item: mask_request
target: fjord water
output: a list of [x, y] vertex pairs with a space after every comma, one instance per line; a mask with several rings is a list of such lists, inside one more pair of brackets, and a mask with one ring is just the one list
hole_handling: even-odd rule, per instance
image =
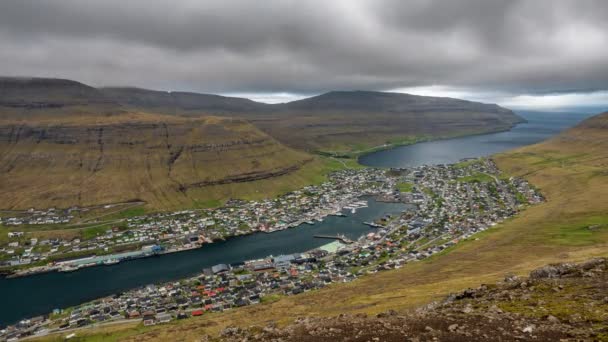
[[[379, 217], [386, 213], [399, 211], [403, 205], [370, 201], [370, 206], [346, 217], [327, 217], [323, 222], [312, 225], [304, 224], [298, 227], [270, 234], [259, 233], [230, 239], [226, 241], [207, 245], [200, 249], [126, 262], [111, 266], [94, 267], [71, 273], [52, 273], [16, 279], [0, 278], [0, 326], [13, 323], [20, 319], [47, 313], [56, 308], [62, 308], [148, 284], [174, 280], [195, 275], [204, 268], [220, 263], [233, 263], [273, 255], [306, 251], [331, 241], [313, 238], [315, 234], [344, 234], [351, 238], [356, 238], [372, 229], [362, 223]], [[456, 162], [462, 158], [484, 156], [541, 141], [577, 123], [590, 115], [586, 114], [517, 112], [528, 121], [515, 127], [511, 131], [446, 140], [427, 142], [374, 153], [361, 158], [360, 162], [366, 165], [384, 167], [401, 167]]]
[[362, 156], [359, 160], [360, 164], [377, 167], [415, 167], [415, 166], [457, 162], [463, 158], [469, 158], [486, 156], [523, 146], [540, 142], [558, 133], [564, 129], [571, 127], [593, 114], [561, 112], [533, 112], [523, 111], [516, 113], [528, 121], [518, 125], [509, 131], [428, 142], [405, 146], [377, 152]]
[[51, 312], [54, 308], [65, 308], [91, 300], [148, 284], [176, 280], [201, 273], [204, 268], [220, 263], [233, 263], [276, 255], [307, 251], [331, 242], [333, 240], [314, 238], [314, 234], [329, 235], [343, 234], [350, 238], [355, 239], [375, 229], [362, 223], [372, 221], [389, 213], [399, 213], [407, 207], [403, 204], [378, 202], [368, 199], [369, 207], [358, 209], [355, 214], [345, 211], [346, 217], [330, 216], [312, 225], [306, 223], [294, 228], [272, 233], [258, 233], [232, 238], [225, 241], [205, 245], [199, 249], [129, 261], [110, 266], [100, 266], [87, 268], [71, 273], [56, 272], [15, 279], [0, 278], [0, 326], [14, 323], [21, 319]]

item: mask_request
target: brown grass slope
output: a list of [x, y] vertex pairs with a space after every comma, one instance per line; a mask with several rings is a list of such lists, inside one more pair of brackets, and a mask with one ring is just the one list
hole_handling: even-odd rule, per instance
[[[211, 117], [200, 111], [191, 118], [141, 112], [122, 105], [100, 90], [71, 80], [38, 78], [0, 78], [0, 209], [9, 209], [84, 206], [135, 200], [146, 200], [149, 209], [158, 210], [203, 206], [233, 197], [254, 198], [268, 196], [295, 189], [320, 180], [329, 167], [327, 162], [288, 148], [242, 119]], [[228, 106], [233, 99], [210, 95], [204, 101], [216, 107]], [[190, 94], [180, 94], [183, 104], [192, 101]], [[152, 94], [151, 98], [162, 102], [162, 92]], [[254, 101], [236, 99], [246, 104]]]
[[196, 205], [197, 201], [226, 198], [231, 194], [216, 193], [214, 186], [267, 179], [293, 173], [312, 160], [310, 156], [287, 148], [243, 120], [211, 117], [197, 118], [183, 118], [136, 113], [124, 114], [107, 117], [62, 118], [32, 122], [4, 121], [0, 127], [0, 194], [3, 209], [22, 209], [32, 207], [58, 207], [81, 206], [137, 200], [144, 200], [152, 209], [168, 209]]
[[529, 208], [516, 217], [426, 261], [409, 264], [404, 268], [364, 277], [352, 283], [331, 286], [322, 290], [284, 298], [277, 301], [152, 328], [114, 327], [112, 331], [92, 330], [89, 336], [92, 340], [107, 340], [160, 341], [168, 339], [190, 341], [199, 340], [203, 334], [216, 334], [228, 326], [265, 325], [273, 320], [281, 325], [293, 322], [299, 316], [333, 316], [345, 313], [362, 313], [373, 314], [389, 310], [405, 311], [444, 297], [446, 294], [502, 279], [507, 273], [524, 274], [540, 266], [555, 262], [584, 260], [591, 257], [608, 255], [608, 153], [608, 112], [590, 119], [548, 141], [499, 155], [495, 159], [500, 168], [511, 174], [525, 177], [540, 189], [547, 198], [546, 202]]
[[[429, 340], [450, 341], [553, 341], [563, 340], [608, 341], [608, 258], [591, 260], [581, 264], [561, 264], [549, 265], [532, 271], [528, 278], [508, 277], [503, 281], [470, 289], [449, 297], [440, 303], [406, 315], [400, 315], [393, 310], [373, 316], [361, 315], [342, 315], [330, 318], [305, 318], [284, 328], [276, 328], [272, 323], [265, 327], [255, 326], [244, 329], [232, 327], [224, 330], [219, 339], [227, 341], [262, 341], [267, 342], [292, 341], [309, 342], [326, 341], [370, 341], [375, 339], [381, 341]], [[216, 339], [211, 335], [210, 340]]]

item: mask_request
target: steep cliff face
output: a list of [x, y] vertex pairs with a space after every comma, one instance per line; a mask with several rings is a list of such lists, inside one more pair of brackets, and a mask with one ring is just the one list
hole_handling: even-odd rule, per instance
[[310, 159], [307, 155], [288, 149], [244, 121], [224, 118], [188, 119], [140, 114], [113, 119], [59, 120], [40, 124], [17, 122], [3, 124], [0, 128], [0, 193], [3, 208], [15, 208], [87, 205], [142, 199], [155, 208], [169, 208], [192, 203], [196, 198], [191, 196], [191, 190], [204, 186], [262, 179], [288, 173], [296, 170]]

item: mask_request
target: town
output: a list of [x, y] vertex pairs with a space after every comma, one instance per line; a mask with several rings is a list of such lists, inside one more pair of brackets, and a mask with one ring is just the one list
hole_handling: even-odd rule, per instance
[[230, 237], [260, 232], [269, 233], [321, 220], [328, 215], [343, 215], [341, 212], [344, 208], [354, 210], [361, 205], [359, 197], [366, 195], [375, 195], [390, 194], [394, 186], [394, 178], [386, 177], [383, 171], [374, 169], [346, 170], [332, 175], [330, 181], [317, 186], [309, 186], [273, 199], [258, 201], [231, 200], [224, 206], [216, 209], [190, 210], [141, 216], [125, 219], [122, 224], [99, 232], [88, 239], [76, 237], [68, 241], [60, 238], [40, 240], [36, 238], [29, 238], [21, 231], [8, 232], [9, 243], [5, 246], [0, 247], [0, 266], [11, 267], [20, 267], [12, 276], [23, 276], [52, 271], [72, 271], [84, 267], [116, 263], [123, 260], [149, 256], [157, 254], [177, 252], [200, 247], [204, 244]]
[[311, 220], [319, 220], [328, 215], [339, 215], [345, 207], [355, 209], [361, 195], [373, 195], [385, 201], [395, 201], [414, 204], [417, 208], [397, 215], [384, 215], [369, 223], [371, 232], [350, 243], [334, 241], [315, 249], [294, 254], [274, 256], [232, 264], [218, 264], [188, 279], [146, 286], [70, 308], [58, 309], [48, 315], [25, 319], [0, 331], [0, 339], [8, 340], [63, 331], [67, 333], [76, 328], [125, 320], [141, 320], [144, 325], [153, 325], [266, 301], [286, 295], [293, 295], [321, 288], [331, 283], [349, 282], [367, 274], [399, 268], [438, 253], [489, 228], [514, 215], [527, 206], [544, 201], [539, 192], [522, 179], [503, 176], [490, 159], [476, 159], [449, 165], [424, 166], [408, 169], [369, 169], [340, 171], [333, 174], [328, 182], [290, 193], [273, 200], [259, 201], [232, 201], [222, 208], [202, 211], [188, 211], [131, 218], [125, 231], [110, 231], [86, 243], [102, 245], [129, 243], [132, 238], [144, 243], [152, 242], [166, 251], [187, 248], [230, 236], [255, 232], [270, 232], [296, 226]]

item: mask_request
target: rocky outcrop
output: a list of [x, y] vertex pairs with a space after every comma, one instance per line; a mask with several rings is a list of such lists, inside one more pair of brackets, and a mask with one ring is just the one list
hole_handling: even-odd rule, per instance
[[[363, 314], [345, 315], [329, 318], [302, 318], [282, 329], [273, 323], [263, 327], [230, 327], [223, 330], [217, 339], [227, 341], [422, 341], [598, 341], [608, 338], [608, 259], [594, 259], [581, 264], [563, 264], [549, 265], [533, 271], [527, 279], [509, 275], [500, 283], [467, 290], [450, 296], [442, 302], [432, 304], [413, 313], [399, 313], [391, 311], [372, 316]], [[215, 340], [210, 335], [201, 340]]]

